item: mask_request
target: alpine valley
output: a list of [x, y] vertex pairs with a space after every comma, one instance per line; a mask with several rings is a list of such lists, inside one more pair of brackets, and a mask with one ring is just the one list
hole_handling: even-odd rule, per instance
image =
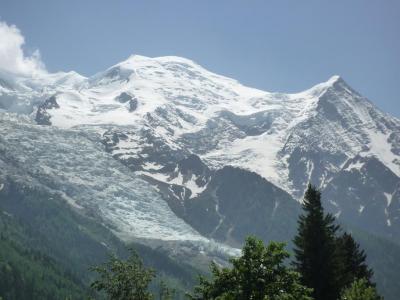
[[[0, 228], [7, 228], [13, 247], [28, 245], [34, 251], [41, 251], [70, 271], [74, 286], [86, 286], [91, 276], [85, 270], [91, 265], [102, 260], [108, 251], [123, 252], [126, 245], [134, 245], [170, 280], [176, 280], [182, 288], [190, 286], [197, 271], [204, 272], [210, 258], [224, 264], [228, 256], [237, 254], [246, 235], [257, 235], [265, 241], [273, 240], [290, 242], [295, 234], [302, 196], [309, 182], [318, 186], [321, 191], [324, 205], [367, 251], [369, 264], [374, 268], [378, 289], [389, 300], [395, 300], [400, 293], [398, 282], [400, 264], [400, 120], [383, 112], [367, 99], [355, 91], [338, 75], [305, 91], [293, 94], [273, 93], [244, 86], [232, 79], [209, 72], [190, 60], [173, 56], [152, 58], [134, 55], [104, 71], [88, 78], [75, 73], [38, 73], [33, 76], [23, 76], [0, 70]], [[76, 273], [87, 274], [77, 279]]]

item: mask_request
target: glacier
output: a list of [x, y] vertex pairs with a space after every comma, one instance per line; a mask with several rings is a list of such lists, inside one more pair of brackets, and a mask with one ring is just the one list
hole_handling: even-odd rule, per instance
[[[322, 189], [327, 188], [338, 173], [362, 166], [347, 164], [356, 157], [375, 157], [396, 176], [400, 176], [400, 121], [383, 112], [367, 99], [355, 91], [340, 77], [336, 76], [305, 91], [289, 94], [264, 91], [242, 85], [236, 80], [210, 72], [194, 62], [185, 58], [170, 56], [153, 58], [134, 55], [126, 60], [88, 78], [74, 72], [44, 73], [29, 77], [0, 71], [0, 100], [2, 143], [4, 153], [13, 156], [12, 160], [20, 166], [29, 166], [30, 181], [48, 180], [61, 189], [74, 207], [86, 206], [95, 211], [126, 240], [132, 237], [198, 240], [204, 238], [174, 214], [159, 194], [156, 187], [142, 178], [146, 174], [166, 183], [184, 185], [197, 197], [204, 189], [193, 181], [183, 182], [181, 178], [169, 179], [156, 171], [166, 165], [175, 163], [192, 154], [198, 155], [211, 170], [231, 165], [254, 172], [286, 191], [300, 201], [307, 183], [311, 181]], [[51, 126], [37, 125], [33, 120], [45, 120]], [[45, 105], [53, 96], [56, 105]]]

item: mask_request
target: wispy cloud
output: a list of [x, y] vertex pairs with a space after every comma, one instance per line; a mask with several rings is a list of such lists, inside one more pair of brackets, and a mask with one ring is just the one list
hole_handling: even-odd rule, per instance
[[23, 46], [25, 44], [25, 40], [19, 29], [14, 25], [9, 25], [4, 22], [0, 22], [0, 69], [19, 74], [26, 75], [33, 75], [46, 72], [45, 66], [41, 60], [39, 50], [34, 51], [32, 55], [27, 55], [24, 53]]

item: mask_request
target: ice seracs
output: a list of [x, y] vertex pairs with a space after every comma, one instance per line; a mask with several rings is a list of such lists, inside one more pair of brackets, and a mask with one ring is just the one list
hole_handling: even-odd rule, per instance
[[[145, 155], [147, 145], [156, 139], [174, 151], [197, 154], [212, 167], [219, 167], [230, 164], [254, 171], [291, 193], [297, 198], [301, 197], [307, 181], [311, 180], [323, 187], [329, 179], [349, 159], [359, 154], [375, 155], [395, 173], [400, 176], [400, 161], [396, 152], [399, 147], [398, 137], [399, 121], [383, 113], [370, 102], [356, 92], [339, 76], [333, 76], [327, 81], [302, 92], [289, 94], [268, 92], [244, 86], [235, 80], [210, 72], [188, 59], [172, 56], [150, 58], [133, 54], [126, 60], [111, 67], [105, 71], [88, 78], [75, 73], [49, 74], [40, 87], [36, 86], [37, 80], [32, 79], [32, 84], [27, 84], [26, 78], [22, 81], [27, 88], [3, 93], [0, 101], [33, 105], [37, 107], [53, 94], [57, 94], [57, 102], [61, 108], [47, 110], [52, 125], [64, 128], [95, 126], [129, 132], [126, 140], [120, 140], [120, 145], [115, 145], [113, 151], [120, 156]], [[121, 95], [129, 95], [132, 102], [119, 101]], [[177, 155], [182, 159], [184, 155]]]
[[[156, 188], [164, 187], [165, 193], [183, 201], [197, 198], [204, 193], [208, 186], [199, 184], [199, 174], [186, 175], [182, 172], [162, 172], [164, 167], [177, 164], [194, 154], [211, 169], [216, 170], [231, 165], [255, 172], [300, 200], [309, 181], [322, 189], [330, 190], [332, 202], [335, 197], [333, 184], [352, 174], [357, 185], [362, 185], [365, 180], [364, 171], [367, 161], [373, 161], [386, 171], [390, 170], [394, 181], [400, 176], [400, 121], [378, 109], [375, 105], [355, 91], [340, 77], [335, 75], [326, 81], [302, 92], [286, 94], [269, 92], [245, 86], [233, 79], [213, 73], [190, 60], [173, 56], [151, 58], [134, 55], [102, 72], [87, 78], [73, 72], [68, 73], [46, 74], [30, 78], [0, 72], [0, 110], [27, 114], [32, 120], [40, 113], [42, 124], [84, 133], [96, 133], [105, 150], [115, 159], [124, 164], [135, 174]], [[386, 218], [383, 207], [381, 219], [391, 219], [391, 228], [395, 227], [395, 207], [398, 203], [394, 185], [390, 189], [379, 191], [375, 202], [387, 202], [383, 192], [394, 195]], [[364, 190], [360, 187], [357, 191], [350, 190], [345, 199], [357, 198], [351, 208], [352, 214], [365, 218], [371, 208], [356, 197]], [[346, 216], [343, 203], [335, 202], [332, 209], [340, 216]], [[51, 97], [55, 97], [57, 105], [44, 105]], [[123, 218], [122, 211], [113, 212], [113, 219]]]
[[19, 182], [32, 188], [41, 189], [61, 195], [71, 206], [87, 216], [94, 217], [113, 231], [118, 237], [127, 242], [139, 239], [170, 241], [189, 241], [206, 248], [219, 248], [224, 252], [236, 254], [237, 250], [217, 243], [204, 237], [174, 214], [157, 192], [155, 188], [112, 158], [103, 148], [95, 134], [74, 130], [59, 129], [51, 126], [39, 126], [23, 117], [3, 112], [0, 116], [0, 185], [0, 192], [4, 187], [6, 182], [10, 180]]

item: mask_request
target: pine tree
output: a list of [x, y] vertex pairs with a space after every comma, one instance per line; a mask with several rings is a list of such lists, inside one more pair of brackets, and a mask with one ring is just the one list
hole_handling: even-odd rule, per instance
[[343, 265], [342, 278], [342, 286], [347, 287], [351, 285], [355, 280], [364, 278], [369, 286], [375, 286], [372, 282], [373, 271], [367, 266], [366, 261], [366, 256], [365, 252], [361, 249], [359, 245], [353, 238], [351, 234], [345, 233], [343, 235], [337, 238], [337, 245], [339, 249]]
[[336, 300], [339, 298], [341, 289], [340, 274], [342, 268], [338, 251], [336, 245], [336, 233], [339, 227], [335, 224], [335, 220], [333, 216], [329, 214], [324, 214], [321, 202], [321, 193], [313, 186], [310, 183], [305, 193], [303, 205], [304, 214], [299, 217], [297, 235], [294, 239], [295, 249], [295, 260], [294, 264], [295, 268], [302, 276], [302, 283], [306, 286], [313, 289], [313, 298], [316, 300]]

